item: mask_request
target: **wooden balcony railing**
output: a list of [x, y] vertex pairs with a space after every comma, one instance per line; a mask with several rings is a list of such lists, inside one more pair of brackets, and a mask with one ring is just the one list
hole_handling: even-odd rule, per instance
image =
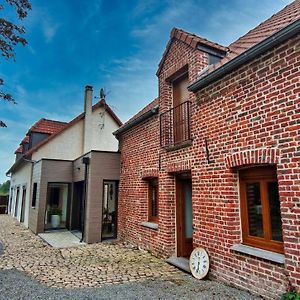
[[175, 107], [160, 115], [160, 142], [162, 147], [167, 148], [181, 144], [191, 139], [190, 132], [190, 101], [187, 101]]

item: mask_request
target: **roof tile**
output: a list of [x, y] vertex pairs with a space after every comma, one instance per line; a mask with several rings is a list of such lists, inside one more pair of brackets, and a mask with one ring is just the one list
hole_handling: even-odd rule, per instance
[[29, 129], [28, 133], [34, 132], [38, 133], [51, 134], [55, 134], [68, 124], [68, 123], [42, 118], [37, 122]]

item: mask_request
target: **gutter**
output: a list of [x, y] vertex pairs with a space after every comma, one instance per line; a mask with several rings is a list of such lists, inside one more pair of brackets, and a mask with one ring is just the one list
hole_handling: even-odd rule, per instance
[[25, 158], [25, 154], [23, 154], [12, 166], [6, 173], [6, 176], [9, 177], [8, 175], [12, 173], [15, 169], [21, 165], [23, 161], [31, 163], [35, 163], [37, 161], [27, 159]]
[[117, 137], [119, 136], [123, 133], [136, 126], [144, 121], [149, 118], [158, 113], [159, 107], [157, 104], [156, 106], [151, 109], [143, 114], [137, 118], [129, 122], [125, 125], [119, 129], [112, 133]]
[[261, 54], [278, 45], [289, 38], [299, 33], [300, 33], [300, 18], [269, 37], [255, 45], [231, 60], [219, 68], [205, 76], [197, 80], [188, 87], [189, 92], [195, 92], [202, 88], [219, 79], [225, 75], [236, 69], [242, 65], [248, 62], [252, 59]]

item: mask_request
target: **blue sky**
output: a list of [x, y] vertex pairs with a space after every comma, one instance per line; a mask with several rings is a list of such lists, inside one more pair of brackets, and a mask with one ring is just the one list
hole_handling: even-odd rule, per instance
[[[27, 130], [34, 122], [43, 117], [67, 122], [82, 111], [84, 85], [94, 85], [94, 94], [98, 94], [102, 86], [107, 92], [107, 101], [122, 121], [126, 120], [158, 95], [156, 69], [169, 38], [172, 27], [178, 27], [226, 46], [292, 1], [286, 0], [233, 0], [229, 1], [215, 0], [187, 0], [183, 1], [163, 0], [146, 0], [142, 1], [130, 0], [32, 0], [32, 10], [23, 23], [27, 30], [26, 37], [29, 45], [16, 48], [16, 62], [0, 59], [0, 77], [5, 80], [5, 90], [13, 95], [19, 104], [0, 103], [0, 119], [6, 122], [9, 128], [0, 128], [0, 183], [7, 179], [5, 173], [14, 161], [14, 152]], [[0, 13], [13, 20], [13, 16], [9, 10]]]

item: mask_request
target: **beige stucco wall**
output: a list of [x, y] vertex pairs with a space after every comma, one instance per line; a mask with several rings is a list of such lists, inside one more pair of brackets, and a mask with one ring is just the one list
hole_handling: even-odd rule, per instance
[[92, 127], [93, 129], [91, 149], [89, 150], [110, 151], [118, 151], [118, 141], [112, 133], [118, 129], [119, 125], [115, 121], [110, 115], [103, 107], [101, 107], [94, 111], [92, 117], [93, 126]]
[[[52, 139], [33, 153], [32, 158], [33, 160], [37, 161], [43, 158], [73, 160], [84, 154], [83, 143], [83, 128], [84, 120], [80, 120], [80, 121], [64, 131]], [[118, 142], [112, 133], [120, 127], [117, 124], [107, 112], [101, 107], [93, 111], [91, 120], [92, 124], [92, 137], [91, 148], [87, 152], [91, 150], [112, 151], [118, 151]]]
[[12, 206], [11, 214], [14, 216], [16, 201], [17, 188], [19, 187], [20, 188], [18, 205], [17, 211], [17, 215], [16, 217], [18, 221], [20, 221], [22, 204], [22, 199], [23, 187], [27, 188], [26, 189], [25, 207], [24, 218], [24, 225], [28, 228], [29, 216], [30, 197], [31, 191], [31, 179], [32, 163], [28, 162], [24, 162], [24, 163], [16, 172], [12, 173], [11, 179], [10, 192], [11, 194], [11, 189], [13, 189]]
[[76, 158], [82, 154], [82, 138], [83, 122], [82, 120], [70, 127], [41, 147], [37, 151], [33, 153], [32, 158], [33, 160], [37, 161], [43, 158], [59, 159], [72, 160]]

